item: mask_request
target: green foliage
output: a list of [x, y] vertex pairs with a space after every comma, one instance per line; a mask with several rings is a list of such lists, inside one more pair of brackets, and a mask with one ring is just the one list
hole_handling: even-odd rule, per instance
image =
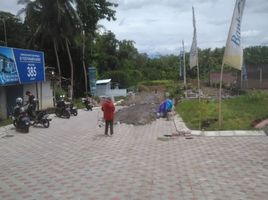
[[85, 107], [81, 99], [82, 98], [77, 98], [73, 100], [73, 101], [74, 107], [75, 105], [78, 109], [82, 109], [85, 108]]
[[247, 64], [253, 64], [257, 65], [264, 64], [268, 64], [268, 47], [266, 46], [252, 46], [254, 47], [249, 47], [244, 50], [244, 56], [246, 65]]
[[115, 20], [115, 10], [111, 9], [114, 7], [117, 7], [117, 4], [104, 0], [93, 0], [95, 1], [89, 0], [75, 0], [77, 4], [77, 12], [80, 18], [83, 25], [83, 31], [84, 29], [86, 33], [89, 33], [94, 34], [94, 33], [97, 28], [97, 24], [100, 19]]
[[2, 23], [5, 23], [6, 33], [7, 41], [7, 45], [11, 47], [24, 48], [27, 44], [27, 40], [29, 39], [30, 35], [30, 34], [27, 28], [19, 18], [14, 15], [13, 14], [1, 11], [0, 12], [0, 38], [0, 44], [1, 46], [5, 46], [5, 38], [3, 26], [4, 24]]
[[197, 100], [185, 100], [180, 103], [180, 104], [176, 106], [176, 110], [181, 116], [188, 127], [192, 129], [200, 129], [202, 124], [202, 122], [204, 123], [212, 121], [211, 119], [217, 119], [217, 105], [213, 102], [212, 102], [205, 100], [201, 100], [200, 102]]
[[184, 88], [183, 85], [182, 85], [178, 83], [173, 83], [175, 84], [168, 85], [167, 90], [170, 95], [171, 98], [179, 98], [183, 97]]
[[137, 88], [138, 92], [148, 92], [150, 90], [148, 86], [142, 84], [138, 84]]
[[55, 92], [55, 98], [57, 102], [59, 100], [61, 95], [63, 95], [67, 96], [67, 92], [61, 88], [55, 88], [54, 94]]
[[[20, 13], [25, 13], [25, 19], [24, 23], [10, 13], [0, 12], [0, 17], [6, 21], [7, 34], [7, 38], [9, 46], [24, 48], [28, 48], [27, 41], [31, 44], [30, 48], [37, 50], [41, 50], [45, 52], [46, 64], [51, 67], [55, 67], [57, 74], [61, 71], [61, 75], [72, 80], [74, 75], [75, 87], [74, 91], [78, 93], [77, 96], [84, 94], [84, 80], [80, 75], [84, 73], [82, 64], [85, 60], [85, 66], [93, 66], [97, 68], [97, 73], [99, 78], [112, 78], [112, 82], [119, 82], [121, 87], [135, 86], [139, 81], [160, 80], [178, 80], [179, 68], [181, 65], [181, 60], [178, 55], [170, 55], [151, 57], [144, 53], [139, 53], [135, 45], [135, 41], [125, 40], [119, 41], [114, 34], [110, 30], [103, 33], [98, 33], [98, 29], [102, 27], [98, 23], [100, 19], [115, 20], [115, 9], [118, 4], [105, 0], [63, 0], [59, 1], [43, 0], [37, 0], [33, 1], [25, 0], [19, 0], [18, 2], [25, 6]], [[201, 79], [207, 79], [209, 72], [219, 71], [222, 63], [224, 48], [218, 48], [212, 49], [208, 48], [206, 49], [199, 49], [199, 66]], [[244, 49], [244, 56], [246, 64], [268, 64], [268, 46], [257, 46]], [[186, 53], [186, 68], [187, 76], [196, 80], [197, 68], [189, 69], [189, 53]], [[0, 31], [0, 39], [3, 45], [4, 35], [3, 31]], [[65, 51], [70, 47], [70, 54]], [[66, 85], [71, 83], [65, 81]], [[57, 55], [59, 59], [57, 63]], [[235, 70], [230, 68], [231, 71]]]
[[100, 77], [103, 78], [111, 78], [113, 83], [114, 82], [119, 83], [120, 88], [127, 88], [132, 85], [136, 85], [141, 79], [142, 81], [142, 74], [137, 70], [117, 70], [115, 71], [107, 71]]
[[[262, 119], [268, 116], [268, 106], [264, 106], [268, 104], [268, 93], [257, 92], [253, 91], [245, 95], [242, 95], [232, 99], [222, 101], [222, 114], [223, 120], [221, 130], [242, 130], [253, 129], [252, 124], [256, 119]], [[185, 100], [179, 104], [176, 108], [177, 112], [181, 115], [187, 126], [192, 129], [199, 129], [201, 123], [208, 123], [210, 124], [202, 129], [209, 130], [218, 130], [218, 103], [211, 101], [204, 101], [198, 102], [198, 100]]]
[[245, 99], [249, 102], [253, 103], [257, 103], [263, 100], [267, 100], [268, 98], [268, 93], [263, 91], [254, 90], [249, 92], [245, 95]]
[[6, 119], [4, 119], [0, 120], [0, 128], [1, 126], [5, 126], [11, 124], [12, 124], [12, 119], [10, 118]]
[[164, 86], [169, 86], [173, 83], [172, 80], [150, 80], [146, 81], [140, 82], [140, 84], [148, 86], [161, 86], [159, 85]]

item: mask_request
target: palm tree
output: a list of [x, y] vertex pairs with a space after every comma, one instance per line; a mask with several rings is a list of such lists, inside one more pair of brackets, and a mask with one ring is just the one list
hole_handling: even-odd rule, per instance
[[[61, 74], [62, 76], [58, 52], [58, 43], [60, 36], [59, 30], [56, 21], [58, 20], [56, 20], [49, 21], [54, 18], [59, 20], [59, 17], [55, 17], [55, 16], [55, 14], [59, 8], [55, 8], [49, 1], [39, 1], [23, 0], [19, 0], [18, 3], [19, 4], [27, 5], [18, 12], [19, 15], [23, 13], [25, 13], [25, 22], [31, 30], [33, 34], [33, 38], [29, 41], [28, 46], [30, 46], [39, 43], [36, 41], [38, 41], [42, 44], [43, 44], [45, 39], [50, 38], [52, 42], [57, 64], [58, 73], [61, 78]], [[39, 45], [40, 49], [43, 45]]]
[[32, 43], [36, 44], [36, 40], [41, 39], [41, 45], [44, 40], [50, 39], [53, 44], [54, 53], [55, 53], [58, 71], [61, 77], [61, 68], [58, 53], [58, 45], [64, 45], [66, 49], [68, 56], [70, 64], [71, 78], [71, 98], [73, 98], [74, 74], [74, 68], [71, 54], [69, 46], [71, 40], [79, 27], [78, 22], [78, 16], [74, 8], [74, 0], [57, 0], [53, 1], [49, 0], [18, 0], [18, 4], [27, 5], [18, 13], [25, 13], [25, 20], [29, 27], [34, 31]]

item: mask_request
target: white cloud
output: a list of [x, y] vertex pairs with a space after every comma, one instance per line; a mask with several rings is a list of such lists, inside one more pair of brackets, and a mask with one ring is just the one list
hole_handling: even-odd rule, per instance
[[[221, 47], [225, 45], [235, 3], [235, 0], [191, 0], [187, 1], [179, 0], [116, 0], [119, 5], [116, 14], [118, 21], [112, 22], [101, 21], [109, 30], [114, 32], [119, 39], [123, 39], [134, 40], [139, 50], [143, 52], [152, 53], [159, 52], [163, 54], [170, 53], [178, 54], [181, 47], [181, 41], [185, 40], [185, 48], [189, 51], [193, 32], [191, 6], [195, 7], [198, 46], [201, 48], [210, 48]], [[263, 19], [267, 18], [267, 12], [258, 12], [265, 10], [268, 6], [268, 0], [255, 0], [246, 5], [244, 13], [244, 18], [242, 24], [242, 33], [244, 46], [255, 45], [259, 45], [263, 44], [264, 37], [263, 33], [267, 32], [268, 27]]]
[[243, 31], [242, 33], [242, 37], [254, 37], [259, 36], [261, 32], [258, 30], [246, 30], [248, 31]]
[[[182, 47], [181, 42], [183, 39], [185, 42], [185, 49], [189, 51], [192, 40], [193, 29], [192, 22], [192, 6], [195, 7], [198, 47], [203, 48], [209, 48], [222, 47], [225, 45], [234, 7], [235, 0], [146, 0], [109, 0], [119, 4], [116, 10], [116, 16], [117, 20], [110, 22], [103, 20], [99, 23], [105, 26], [107, 30], [114, 32], [119, 40], [131, 40], [135, 41], [135, 45], [139, 51], [153, 54], [157, 52], [163, 54], [171, 53], [178, 54]], [[242, 23], [242, 36], [243, 46], [268, 44], [264, 37], [267, 37], [268, 28], [266, 20], [268, 17], [268, 0], [255, 0], [253, 1], [247, 0]], [[16, 4], [17, 0], [0, 0], [1, 9], [16, 14], [19, 8]]]
[[13, 13], [11, 14], [17, 15], [17, 12], [22, 8], [24, 7], [22, 5], [18, 5], [17, 2], [19, 0], [0, 0], [0, 10], [3, 11]]

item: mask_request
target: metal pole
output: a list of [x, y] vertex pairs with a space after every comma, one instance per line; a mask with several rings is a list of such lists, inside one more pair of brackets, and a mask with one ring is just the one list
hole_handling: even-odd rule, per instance
[[223, 62], [221, 68], [220, 81], [219, 96], [219, 119], [218, 117], [219, 125], [219, 129], [221, 128], [222, 122], [222, 117], [221, 113], [222, 114], [221, 112], [222, 108], [221, 110], [222, 95], [222, 86], [223, 72], [224, 63]]
[[38, 84], [38, 82], [35, 83], [36, 89], [36, 96], [38, 101], [37, 106], [38, 111], [39, 109], [39, 99], [40, 101], [39, 97]]
[[55, 76], [55, 72], [53, 71], [51, 72], [52, 78], [52, 87], [53, 101], [53, 107], [55, 107], [55, 90], [54, 86]]
[[198, 98], [200, 103], [200, 78], [199, 75], [200, 77], [199, 69], [199, 65], [197, 60], [197, 71], [198, 85]]
[[186, 72], [185, 57], [184, 42], [184, 40], [182, 40], [183, 52], [183, 70], [184, 82], [184, 86], [186, 90]]
[[40, 107], [41, 111], [43, 107], [42, 105], [43, 93], [43, 87], [42, 89], [43, 86], [41, 81], [40, 83]]
[[53, 107], [55, 107], [55, 95], [54, 82], [54, 77], [52, 80], [52, 85], [53, 89], [52, 87], [53, 91]]

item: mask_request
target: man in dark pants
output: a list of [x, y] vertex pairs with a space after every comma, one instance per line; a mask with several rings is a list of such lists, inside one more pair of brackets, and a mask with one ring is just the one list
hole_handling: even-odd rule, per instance
[[26, 95], [28, 96], [28, 103], [27, 101], [28, 107], [28, 113], [30, 118], [33, 119], [35, 118], [36, 104], [35, 97], [30, 91], [26, 91]]
[[107, 98], [106, 99], [102, 105], [102, 110], [104, 114], [105, 126], [105, 135], [109, 136], [108, 135], [108, 129], [110, 125], [110, 135], [113, 135], [113, 125], [114, 115], [115, 107], [110, 97], [109, 97]]

